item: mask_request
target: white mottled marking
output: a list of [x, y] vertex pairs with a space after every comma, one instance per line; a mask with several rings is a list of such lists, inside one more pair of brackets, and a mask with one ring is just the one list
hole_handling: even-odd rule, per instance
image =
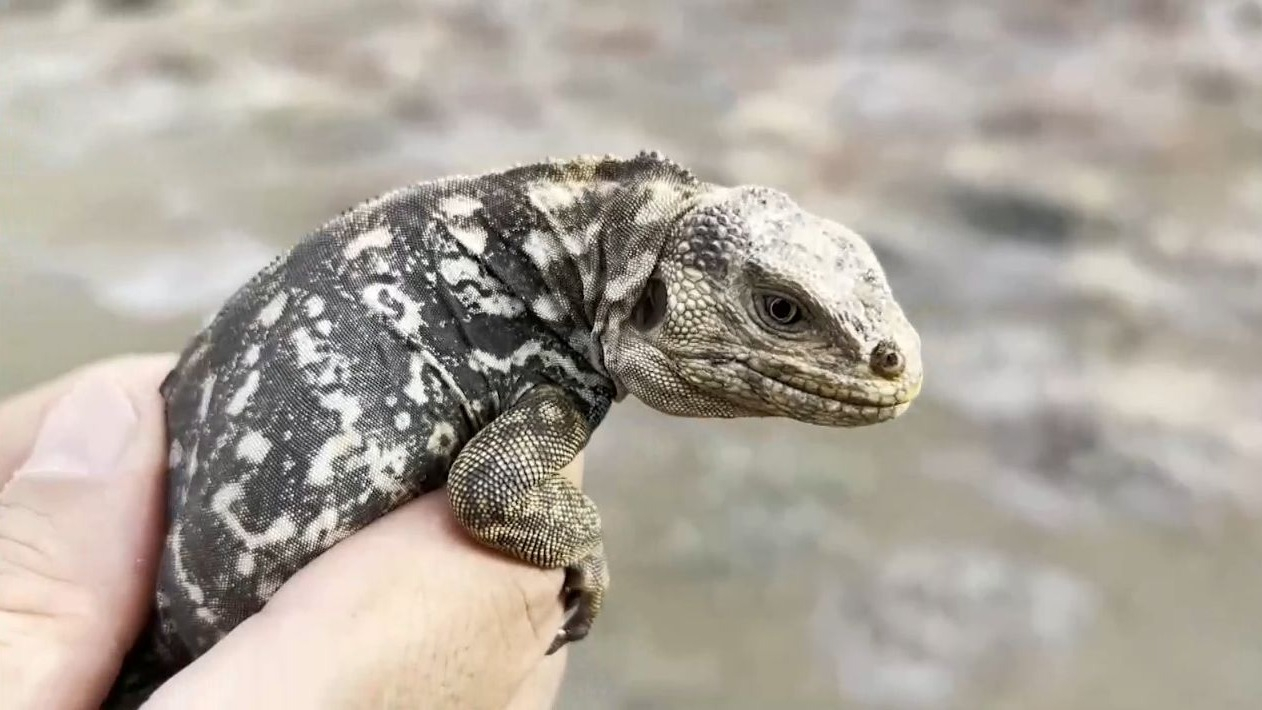
[[538, 341], [528, 341], [520, 346], [506, 358], [475, 348], [469, 352], [469, 364], [475, 371], [507, 373], [520, 368], [533, 358], [537, 359], [543, 364], [561, 368], [569, 375], [579, 381], [594, 387], [600, 385], [604, 380], [603, 376], [589, 371], [580, 370], [571, 358], [561, 355], [549, 349], [544, 349]]
[[258, 370], [251, 370], [247, 375], [244, 383], [233, 395], [226, 408], [226, 413], [233, 416], [239, 415], [244, 411], [253, 395], [257, 390], [260, 380], [260, 374]]
[[553, 262], [557, 256], [557, 251], [547, 233], [537, 230], [532, 230], [523, 238], [521, 246], [522, 250], [536, 265], [545, 266]]
[[435, 426], [426, 444], [427, 451], [432, 454], [442, 453], [455, 440], [455, 429], [450, 424], [443, 422], [439, 422]]
[[208, 413], [213, 390], [217, 377], [216, 375], [210, 375], [202, 382], [201, 389], [201, 394], [198, 407], [198, 416], [199, 420], [204, 420]]
[[[630, 300], [632, 295], [631, 288], [638, 286], [643, 286], [642, 282], [632, 279], [620, 279], [614, 278], [607, 281], [605, 292], [605, 296], [609, 301]], [[656, 255], [651, 253], [643, 253], [629, 257], [623, 269], [623, 273], [630, 274], [651, 274], [656, 266], [657, 259]]]
[[469, 399], [443, 364], [428, 351], [421, 350], [414, 353], [409, 362], [410, 377], [404, 393], [419, 404], [428, 402], [428, 393], [422, 378], [423, 366], [427, 365], [443, 388], [450, 394], [455, 396], [468, 417], [475, 422], [482, 422], [477, 403]]
[[[426, 404], [430, 398], [423, 376], [424, 365], [428, 362], [418, 353], [413, 353], [409, 360], [409, 378], [403, 389], [403, 394], [417, 404]], [[398, 399], [393, 402], [387, 400], [388, 406], [394, 406]]]
[[541, 318], [548, 320], [559, 320], [564, 314], [564, 310], [555, 297], [550, 294], [545, 293], [537, 297], [532, 304], [532, 311]]
[[543, 180], [531, 184], [526, 190], [527, 197], [536, 207], [546, 213], [551, 214], [558, 210], [571, 208], [577, 202], [582, 190], [581, 185], [574, 183]]
[[339, 361], [331, 358], [327, 361], [325, 366], [314, 379], [315, 383], [322, 387], [326, 387], [330, 385], [338, 384], [341, 380], [339, 369]]
[[477, 227], [448, 224], [448, 230], [457, 242], [474, 254], [481, 254], [485, 251], [488, 238], [487, 232]]
[[198, 455], [199, 442], [195, 440], [187, 453], [188, 465], [184, 475], [184, 485], [180, 487], [177, 493], [181, 501], [186, 500], [188, 486], [188, 482], [195, 480], [197, 475], [199, 462]]
[[301, 538], [308, 543], [314, 543], [324, 537], [338, 526], [340, 516], [336, 508], [326, 508], [302, 531]]
[[482, 254], [485, 250], [488, 236], [484, 230], [476, 226], [460, 224], [460, 220], [472, 216], [474, 212], [482, 207], [482, 203], [478, 200], [464, 195], [456, 195], [444, 199], [440, 204], [439, 210], [448, 217], [446, 225], [448, 230], [457, 242], [474, 254]]
[[394, 424], [397, 429], [401, 431], [406, 431], [411, 422], [411, 415], [405, 411], [397, 412], [394, 418]]
[[442, 258], [439, 268], [439, 273], [448, 284], [455, 285], [463, 281], [472, 281], [481, 283], [486, 280], [478, 263], [472, 259], [461, 257]]
[[388, 260], [377, 254], [372, 254], [371, 270], [378, 275], [388, 275], [393, 273], [394, 269]]
[[257, 322], [265, 327], [269, 327], [275, 324], [280, 318], [284, 312], [289, 296], [287, 292], [280, 292], [258, 313]]
[[368, 249], [386, 248], [390, 246], [393, 238], [389, 230], [383, 227], [379, 227], [363, 233], [359, 235], [345, 246], [343, 253], [346, 259], [354, 259]]
[[307, 316], [311, 318], [317, 318], [323, 313], [325, 305], [324, 299], [317, 295], [311, 295], [306, 301], [304, 305]]
[[256, 344], [250, 346], [247, 350], [243, 358], [243, 365], [250, 367], [257, 363], [261, 354], [261, 346]]
[[475, 198], [464, 195], [453, 195], [442, 200], [439, 209], [446, 215], [450, 217], [467, 217], [472, 216], [474, 212], [482, 207], [482, 203]]
[[[423, 324], [421, 316], [421, 308], [419, 303], [407, 295], [401, 288], [393, 284], [375, 284], [365, 287], [361, 293], [361, 301], [371, 309], [385, 316], [392, 321], [399, 332], [411, 334], [418, 332]], [[395, 314], [390, 306], [381, 302], [383, 296], [401, 305], [402, 309], [402, 315]]]
[[182, 524], [178, 524], [173, 527], [167, 547], [170, 552], [175, 575], [179, 588], [185, 592], [193, 603], [200, 605], [204, 603], [205, 599], [204, 590], [189, 577], [188, 572], [184, 564], [183, 556], [180, 551], [185, 549], [182, 543]]
[[253, 549], [285, 541], [293, 537], [296, 532], [296, 526], [287, 514], [276, 519], [263, 533], [254, 534], [246, 530], [232, 510], [233, 504], [245, 496], [245, 490], [241, 483], [231, 483], [220, 488], [211, 499], [211, 508], [238, 539], [249, 549]]
[[261, 432], [255, 431], [249, 431], [239, 440], [236, 450], [237, 457], [250, 463], [259, 464], [263, 463], [273, 444]]
[[321, 406], [338, 414], [340, 422], [341, 431], [328, 439], [320, 446], [313, 458], [308, 474], [308, 481], [317, 485], [326, 483], [333, 479], [339, 469], [337, 465], [338, 459], [353, 452], [363, 445], [363, 437], [354, 426], [363, 412], [360, 401], [345, 392], [333, 392], [320, 397]]
[[494, 287], [493, 280], [483, 270], [480, 264], [475, 260], [463, 257], [449, 257], [442, 260], [438, 270], [444, 281], [453, 287], [469, 283], [479, 284], [491, 293], [484, 295], [476, 288], [471, 287], [453, 288], [452, 292], [466, 308], [492, 315], [507, 317], [516, 317], [522, 313], [523, 305], [519, 299]]
[[568, 253], [574, 257], [584, 253], [587, 249], [587, 245], [594, 243], [598, 240], [604, 227], [605, 223], [603, 219], [598, 218], [590, 220], [581, 230], [566, 230], [561, 233], [562, 244]]
[[254, 538], [263, 545], [279, 543], [289, 540], [296, 534], [297, 530], [295, 525], [288, 515], [286, 515], [276, 520], [260, 535]]
[[377, 441], [369, 445], [365, 457], [368, 468], [367, 477], [375, 491], [394, 496], [404, 494], [406, 487], [406, 473], [408, 454], [406, 447], [402, 445], [382, 449]]
[[507, 317], [515, 317], [523, 313], [523, 305], [520, 299], [508, 294], [496, 292], [477, 299], [476, 304], [485, 314]]
[[508, 373], [515, 367], [519, 367], [531, 357], [537, 356], [543, 347], [537, 341], [527, 341], [520, 346], [508, 357], [500, 357], [481, 349], [474, 348], [469, 351], [469, 363], [477, 372], [491, 372]]
[[297, 357], [297, 364], [302, 367], [313, 364], [320, 361], [322, 357], [317, 346], [317, 342], [313, 339], [309, 331], [305, 328], [300, 328], [295, 331], [291, 337], [295, 348], [295, 353]]
[[648, 198], [635, 215], [634, 222], [639, 225], [645, 225], [662, 220], [669, 212], [664, 207], [679, 200], [681, 191], [679, 187], [671, 183], [655, 180], [646, 185], [645, 190], [648, 194]]
[[322, 319], [315, 324], [315, 330], [322, 335], [327, 337], [332, 332], [332, 324], [330, 320], [326, 319]]

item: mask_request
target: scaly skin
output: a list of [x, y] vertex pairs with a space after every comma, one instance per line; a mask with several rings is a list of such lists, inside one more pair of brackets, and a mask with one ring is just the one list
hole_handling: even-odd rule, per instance
[[608, 582], [598, 510], [589, 498], [556, 473], [582, 448], [613, 402], [629, 394], [668, 414], [704, 417], [779, 416], [829, 426], [858, 426], [892, 419], [906, 410], [922, 383], [918, 337], [892, 296], [880, 266], [866, 242], [844, 227], [803, 211], [786, 196], [769, 188], [711, 186], [657, 153], [630, 158], [582, 157], [417, 184], [363, 203], [322, 227], [241, 288], [188, 347], [163, 386], [171, 438], [169, 511], [171, 523], [160, 569], [154, 621], [126, 665], [109, 707], [129, 707], [259, 609], [285, 580], [323, 551], [408, 500], [446, 486], [456, 517], [475, 539], [535, 565], [567, 569], [565, 596], [573, 608], [552, 649], [586, 636], [600, 609]]

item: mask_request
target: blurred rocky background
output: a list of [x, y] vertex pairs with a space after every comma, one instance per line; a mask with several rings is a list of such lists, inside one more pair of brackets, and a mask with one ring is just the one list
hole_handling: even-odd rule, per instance
[[923, 337], [929, 382], [920, 403], [896, 424], [838, 432], [777, 421], [706, 422], [666, 419], [633, 402], [617, 407], [591, 446], [589, 488], [605, 512], [616, 586], [597, 633], [573, 655], [561, 707], [578, 708], [1135, 709], [1245, 709], [1262, 705], [1262, 2], [1258, 0], [1086, 0], [492, 1], [0, 0], [0, 395], [93, 358], [129, 350], [176, 349], [231, 290], [276, 252], [348, 205], [403, 183], [557, 155], [662, 149], [713, 182], [769, 182], [871, 237]]

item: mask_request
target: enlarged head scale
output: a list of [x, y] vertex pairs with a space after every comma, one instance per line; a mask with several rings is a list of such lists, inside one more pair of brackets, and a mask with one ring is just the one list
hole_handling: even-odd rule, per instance
[[804, 211], [784, 193], [761, 187], [710, 188], [702, 192], [696, 203], [673, 225], [660, 261], [608, 361], [623, 388], [655, 408], [671, 414], [720, 417], [782, 416], [821, 425], [857, 426], [889, 420], [903, 413], [920, 391], [923, 376], [918, 335], [895, 300], [876, 256], [863, 238], [839, 224]]

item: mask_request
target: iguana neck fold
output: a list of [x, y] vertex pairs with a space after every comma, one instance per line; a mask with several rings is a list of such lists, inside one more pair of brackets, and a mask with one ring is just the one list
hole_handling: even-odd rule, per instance
[[614, 381], [618, 400], [627, 393], [615, 370], [610, 369], [607, 354], [617, 349], [619, 337], [657, 264], [677, 221], [693, 204], [706, 187], [687, 171], [658, 154], [643, 153], [633, 158], [583, 157], [528, 166], [507, 172], [507, 179], [518, 181], [521, 196], [547, 225], [524, 234], [521, 250], [545, 276], [555, 296], [566, 296], [576, 326], [590, 332], [587, 350], [591, 364]]

